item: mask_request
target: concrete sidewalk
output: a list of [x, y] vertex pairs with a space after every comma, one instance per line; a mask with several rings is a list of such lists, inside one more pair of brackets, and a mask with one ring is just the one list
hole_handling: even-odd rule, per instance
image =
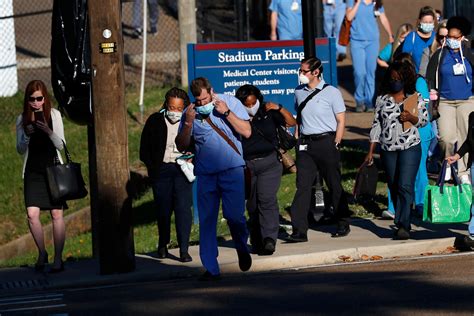
[[[271, 256], [262, 256], [252, 255], [253, 261], [252, 267], [248, 273], [263, 272], [328, 264], [346, 261], [363, 260], [377, 260], [410, 256], [427, 255], [435, 253], [448, 253], [453, 252], [456, 237], [462, 237], [467, 229], [467, 224], [435, 225], [429, 225], [419, 221], [413, 225], [412, 239], [405, 241], [398, 241], [392, 240], [393, 232], [393, 222], [389, 220], [378, 220], [354, 219], [351, 224], [351, 234], [343, 238], [331, 238], [332, 226], [320, 226], [308, 232], [309, 241], [304, 243], [290, 244], [279, 239], [276, 252]], [[136, 255], [136, 270], [132, 273], [101, 276], [98, 270], [98, 262], [92, 259], [66, 263], [64, 272], [57, 274], [35, 273], [33, 267], [0, 269], [0, 296], [19, 294], [32, 290], [72, 288], [103, 285], [110, 285], [122, 283], [159, 280], [188, 277], [196, 277], [205, 272], [200, 263], [198, 246], [194, 246], [189, 248], [193, 261], [189, 263], [182, 263], [178, 261], [178, 249], [170, 249], [170, 254], [175, 257], [164, 259], [157, 259], [154, 253], [147, 255]], [[220, 244], [218, 258], [223, 276], [232, 273], [241, 273], [238, 267], [237, 256], [230, 240]]]

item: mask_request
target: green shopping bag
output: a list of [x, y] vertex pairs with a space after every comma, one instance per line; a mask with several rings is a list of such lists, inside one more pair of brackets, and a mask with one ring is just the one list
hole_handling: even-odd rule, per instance
[[447, 165], [447, 161], [444, 162], [436, 185], [428, 185], [425, 189], [425, 193], [423, 215], [423, 221], [434, 223], [455, 223], [466, 222], [470, 220], [470, 211], [472, 200], [472, 188], [470, 184], [461, 184], [457, 175], [456, 169], [451, 164], [451, 173], [453, 176], [455, 182], [455, 186], [445, 186], [445, 177]]

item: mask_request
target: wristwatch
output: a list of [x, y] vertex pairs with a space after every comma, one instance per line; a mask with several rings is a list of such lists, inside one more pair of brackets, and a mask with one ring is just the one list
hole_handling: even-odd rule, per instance
[[222, 114], [226, 117], [228, 117], [231, 111], [230, 109], [229, 109]]

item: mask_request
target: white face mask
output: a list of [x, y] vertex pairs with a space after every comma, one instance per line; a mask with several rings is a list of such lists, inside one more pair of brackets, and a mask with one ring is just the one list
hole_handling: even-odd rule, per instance
[[308, 84], [310, 81], [310, 79], [306, 76], [304, 74], [300, 74], [299, 77], [298, 77], [301, 84]]
[[176, 112], [166, 111], [166, 115], [170, 122], [174, 124], [180, 121], [182, 116], [182, 112]]
[[245, 107], [246, 110], [249, 115], [249, 116], [254, 117], [257, 112], [260, 106], [260, 103], [258, 99], [257, 99], [256, 103], [253, 106], [249, 108], [250, 107]]

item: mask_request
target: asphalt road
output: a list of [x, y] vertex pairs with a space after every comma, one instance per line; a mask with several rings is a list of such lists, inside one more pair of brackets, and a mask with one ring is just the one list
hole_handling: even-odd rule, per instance
[[35, 315], [155, 315], [213, 314], [218, 315], [262, 315], [375, 314], [393, 315], [428, 314], [458, 314], [473, 315], [474, 305], [474, 255], [471, 253], [414, 259], [376, 262], [360, 264], [343, 264], [323, 267], [259, 274], [244, 273], [224, 276], [220, 281], [208, 282], [199, 281], [193, 278], [102, 287], [94, 287], [25, 295], [0, 299], [0, 315], [20, 314]]

